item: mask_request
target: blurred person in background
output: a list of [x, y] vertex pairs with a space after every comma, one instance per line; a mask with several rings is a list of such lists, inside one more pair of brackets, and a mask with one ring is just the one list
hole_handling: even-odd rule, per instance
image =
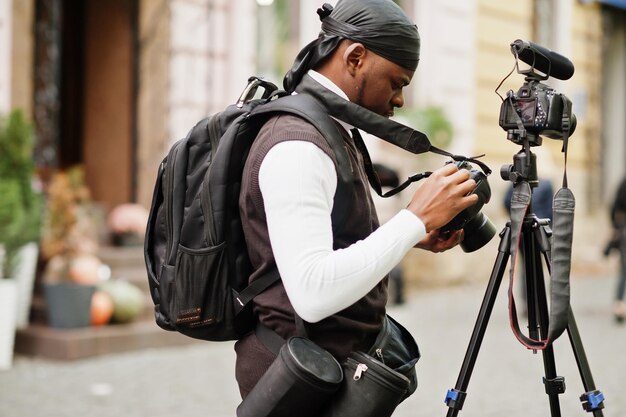
[[626, 288], [626, 176], [621, 182], [618, 188], [612, 205], [610, 211], [610, 216], [613, 229], [612, 237], [604, 252], [606, 257], [614, 250], [619, 252], [620, 261], [614, 305], [613, 306], [613, 314], [617, 322], [623, 322], [626, 317], [626, 306], [624, 299]]

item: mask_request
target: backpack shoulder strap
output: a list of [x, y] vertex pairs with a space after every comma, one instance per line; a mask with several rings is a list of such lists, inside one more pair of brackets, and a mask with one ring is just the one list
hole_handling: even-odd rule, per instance
[[264, 115], [275, 113], [287, 113], [292, 114], [305, 120], [315, 127], [323, 136], [333, 151], [336, 161], [338, 180], [337, 189], [335, 195], [332, 216], [333, 224], [341, 224], [349, 214], [350, 208], [350, 198], [352, 187], [353, 176], [350, 168], [351, 166], [342, 136], [337, 125], [316, 99], [306, 94], [298, 94], [285, 96], [257, 107], [251, 112], [251, 116]]
[[[279, 113], [288, 113], [304, 119], [315, 127], [327, 141], [334, 153], [337, 164], [338, 181], [331, 218], [334, 225], [342, 224], [349, 214], [352, 194], [352, 174], [350, 170], [350, 163], [343, 142], [343, 138], [335, 122], [315, 99], [305, 94], [284, 96], [256, 107], [250, 113], [249, 117], [261, 117]], [[235, 311], [239, 312], [255, 297], [280, 279], [279, 272], [275, 269], [265, 275], [260, 277], [240, 292], [234, 292], [235, 304]]]
[[235, 314], [238, 314], [249, 302], [276, 282], [280, 280], [280, 276], [277, 268], [274, 268], [266, 274], [260, 277], [251, 283], [238, 293], [233, 290]]

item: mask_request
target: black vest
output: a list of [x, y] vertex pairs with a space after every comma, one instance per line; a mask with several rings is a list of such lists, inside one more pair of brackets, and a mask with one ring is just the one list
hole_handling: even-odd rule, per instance
[[[261, 130], [251, 149], [243, 175], [240, 203], [241, 218], [253, 268], [252, 281], [275, 267], [275, 263], [269, 240], [262, 196], [258, 184], [258, 176], [261, 163], [267, 153], [275, 144], [289, 140], [302, 140], [312, 142], [330, 156], [336, 165], [336, 159], [326, 141], [314, 127], [298, 117], [286, 115], [271, 118]], [[380, 330], [387, 300], [387, 278], [385, 278], [364, 297], [351, 306], [317, 323], [306, 323], [307, 335], [315, 342], [341, 360], [354, 350], [368, 350]], [[349, 216], [340, 224], [333, 224], [333, 244], [335, 250], [348, 247], [352, 244], [369, 236], [379, 225], [362, 159], [349, 134], [341, 127], [353, 174], [353, 188]], [[295, 314], [281, 281], [255, 298], [254, 309], [261, 323], [275, 331], [285, 339], [295, 334]]]

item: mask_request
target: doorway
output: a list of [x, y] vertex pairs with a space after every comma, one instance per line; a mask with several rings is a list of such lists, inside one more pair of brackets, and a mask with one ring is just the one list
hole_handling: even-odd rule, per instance
[[134, 197], [135, 80], [136, 68], [135, 38], [137, 23], [137, 0], [85, 0], [80, 2], [63, 2], [62, 11], [61, 58], [61, 98], [59, 152], [58, 164], [60, 168], [81, 164], [85, 167], [86, 180], [94, 200], [108, 210], [119, 204], [132, 201]]

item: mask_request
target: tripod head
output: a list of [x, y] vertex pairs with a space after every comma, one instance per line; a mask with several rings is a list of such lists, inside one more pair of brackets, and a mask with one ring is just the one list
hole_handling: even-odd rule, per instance
[[[548, 213], [546, 192], [552, 192], [552, 188], [550, 184], [544, 184], [546, 187], [540, 187], [540, 182], [538, 177], [537, 162], [537, 155], [531, 151], [531, 146], [541, 141], [541, 137], [536, 137], [524, 130], [524, 135], [517, 138], [515, 142], [522, 144], [522, 148], [513, 156], [513, 164], [503, 165], [500, 170], [500, 175], [503, 180], [511, 182], [514, 188], [518, 183], [527, 183], [530, 188], [530, 192], [528, 196], [528, 210], [525, 218], [539, 220], [534, 214], [533, 200], [534, 190], [539, 188], [540, 192], [539, 199], [541, 216], [552, 219], [552, 215]], [[512, 199], [513, 188], [509, 188], [506, 199]], [[510, 212], [512, 201], [508, 201], [504, 203]], [[510, 136], [516, 132], [509, 132]]]
[[[521, 141], [523, 146], [519, 152], [513, 156], [513, 164], [503, 165], [500, 170], [500, 174], [502, 179], [516, 184], [523, 181], [528, 182], [532, 189], [533, 188], [537, 187], [539, 183], [537, 171], [536, 155], [530, 151], [531, 141], [541, 141], [541, 137], [537, 136], [529, 139], [527, 138]], [[527, 137], [536, 135], [528, 134], [524, 131]], [[509, 131], [509, 135], [512, 135], [511, 131]]]

